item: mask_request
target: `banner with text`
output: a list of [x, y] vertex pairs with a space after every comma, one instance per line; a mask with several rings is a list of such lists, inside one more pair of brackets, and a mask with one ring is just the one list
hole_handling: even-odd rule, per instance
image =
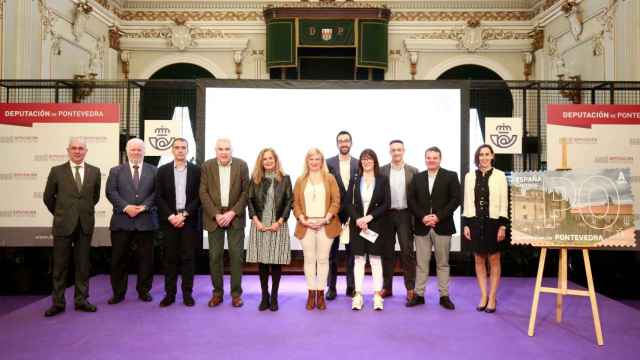
[[557, 104], [547, 106], [547, 166], [549, 170], [581, 169], [629, 168], [631, 172], [629, 180], [635, 199], [634, 205], [636, 230], [640, 230], [640, 105], [602, 105]]
[[102, 175], [101, 198], [96, 207], [96, 226], [92, 244], [98, 246], [110, 245], [108, 226], [112, 211], [112, 207], [106, 198], [104, 190], [109, 169], [118, 163], [119, 129], [120, 112], [118, 104], [82, 104], [76, 103], [52, 104], [23, 103], [25, 104], [3, 103], [0, 107], [0, 152], [7, 157], [0, 166], [0, 197], [3, 201], [0, 205], [0, 231], [4, 234], [0, 238], [0, 246], [52, 246], [51, 230], [52, 216], [44, 205], [42, 197], [47, 178], [51, 167], [69, 161], [66, 150], [70, 137], [82, 137], [86, 140], [88, 149], [86, 162], [100, 168]]

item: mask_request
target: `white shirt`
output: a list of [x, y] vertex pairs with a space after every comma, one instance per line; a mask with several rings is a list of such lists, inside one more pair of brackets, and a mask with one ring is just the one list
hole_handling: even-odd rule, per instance
[[309, 179], [304, 189], [305, 214], [307, 218], [321, 218], [326, 216], [325, 191], [324, 183], [313, 184]]
[[405, 173], [404, 166], [396, 169], [392, 164], [390, 167], [390, 178], [389, 176], [391, 195], [391, 208], [399, 210], [405, 209], [407, 208], [406, 187]]
[[230, 173], [232, 161], [231, 159], [227, 165], [223, 165], [218, 161], [219, 172], [220, 184], [220, 191], [221, 207], [229, 207], [230, 178]]
[[366, 215], [368, 211], [372, 196], [375, 185], [375, 178], [372, 179], [371, 184], [367, 184], [364, 176], [362, 175], [360, 185], [361, 197], [363, 205], [363, 214]]
[[347, 189], [349, 185], [351, 170], [351, 157], [347, 158], [349, 159], [343, 160], [339, 159], [339, 162], [340, 174], [343, 184], [344, 188]]
[[85, 163], [83, 162], [79, 164], [77, 164], [71, 161], [69, 161], [70, 167], [75, 181], [75, 175], [76, 167], [79, 166], [79, 171], [81, 182], [81, 184], [84, 184], [85, 167]]
[[435, 173], [436, 174], [431, 175], [427, 170], [428, 180], [429, 190], [429, 194], [431, 195], [433, 191], [433, 186], [438, 173], [437, 169]]

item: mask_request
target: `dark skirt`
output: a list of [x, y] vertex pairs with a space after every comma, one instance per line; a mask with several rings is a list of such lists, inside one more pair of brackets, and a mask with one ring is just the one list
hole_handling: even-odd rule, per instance
[[486, 217], [484, 218], [479, 218], [475, 217], [467, 220], [467, 225], [469, 226], [471, 234], [471, 248], [474, 253], [483, 254], [492, 254], [500, 251], [501, 245], [499, 244], [507, 242], [505, 240], [499, 243], [497, 239], [498, 230], [501, 225], [504, 225], [503, 221]]
[[351, 254], [355, 256], [363, 256], [367, 254], [377, 256], [382, 256], [384, 253], [385, 243], [387, 236], [377, 229], [371, 229], [379, 234], [379, 235], [374, 244], [359, 235], [360, 231], [355, 224], [355, 222], [351, 222], [350, 227], [350, 239], [349, 243], [350, 249]]

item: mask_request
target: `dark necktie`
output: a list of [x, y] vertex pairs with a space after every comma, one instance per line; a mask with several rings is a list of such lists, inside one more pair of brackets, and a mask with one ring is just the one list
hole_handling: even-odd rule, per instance
[[140, 180], [139, 168], [138, 164], [133, 166], [134, 170], [133, 183], [135, 189], [137, 190], [139, 186]]
[[79, 170], [82, 167], [80, 166], [75, 166], [75, 181], [78, 191], [81, 191], [82, 189], [82, 182]]

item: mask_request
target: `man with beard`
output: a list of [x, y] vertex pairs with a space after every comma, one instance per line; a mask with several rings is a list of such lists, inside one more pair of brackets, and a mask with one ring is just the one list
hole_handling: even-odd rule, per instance
[[[343, 130], [338, 133], [336, 139], [339, 154], [326, 160], [327, 166], [330, 172], [336, 179], [340, 192], [341, 204], [339, 214], [339, 219], [342, 225], [347, 222], [348, 216], [345, 211], [345, 206], [349, 204], [350, 199], [346, 199], [346, 193], [354, 184], [358, 168], [358, 160], [350, 155], [352, 143], [352, 138], [350, 133]], [[330, 254], [330, 266], [328, 278], [328, 289], [326, 295], [326, 300], [332, 300], [336, 298], [337, 294], [336, 289], [338, 261], [339, 237], [336, 237], [333, 242]], [[347, 273], [347, 284], [346, 295], [351, 297], [355, 294], [354, 272], [354, 258], [351, 254], [350, 247], [347, 243], [345, 246], [347, 258], [346, 275]]]

